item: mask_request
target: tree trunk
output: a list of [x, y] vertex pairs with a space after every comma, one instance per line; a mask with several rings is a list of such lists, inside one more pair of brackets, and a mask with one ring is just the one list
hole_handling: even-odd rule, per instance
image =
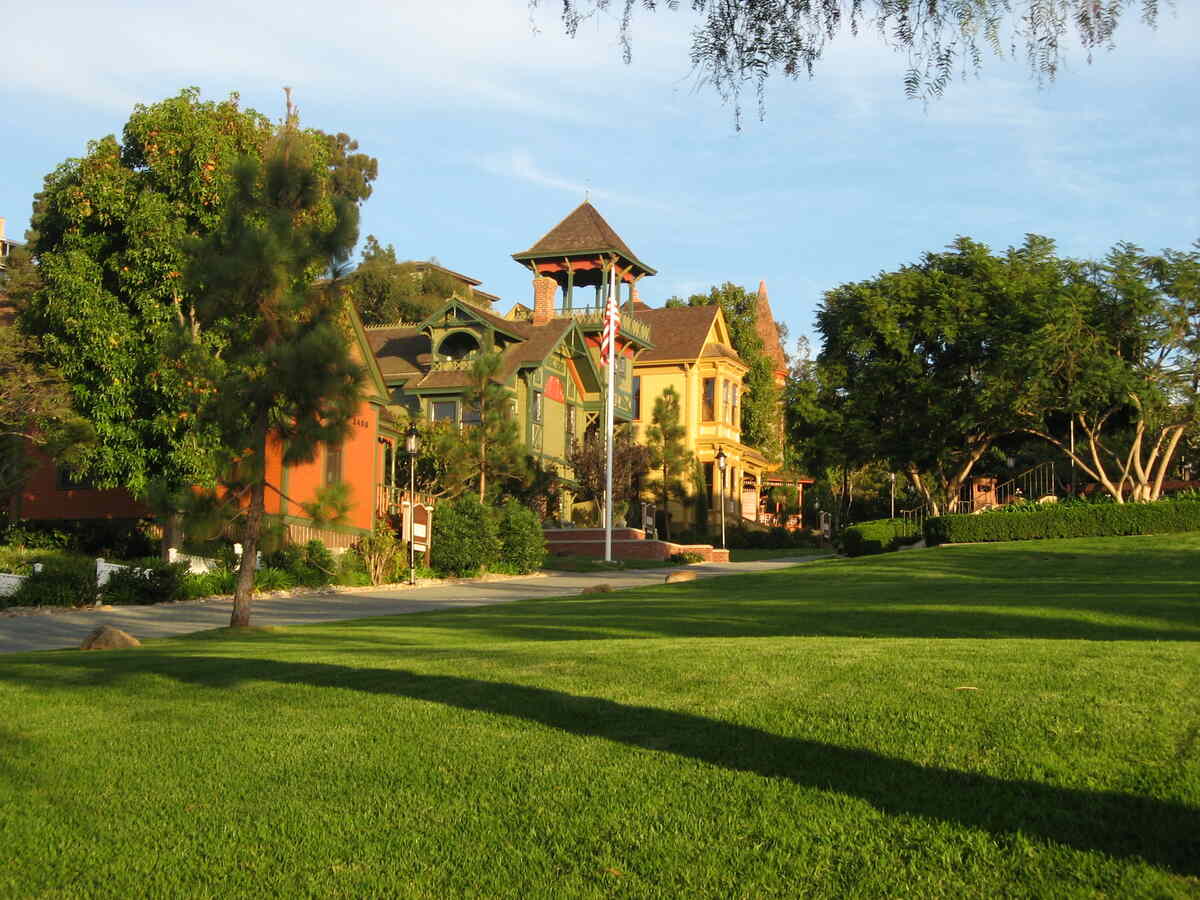
[[169, 550], [173, 548], [179, 550], [182, 544], [183, 534], [183, 519], [182, 514], [176, 511], [172, 511], [163, 517], [162, 524], [162, 537], [160, 543], [160, 560], [165, 563], [169, 562]]
[[261, 479], [251, 486], [250, 503], [242, 533], [242, 541], [243, 553], [237, 578], [230, 623], [230, 627], [248, 627], [250, 623], [251, 607], [254, 587], [257, 553], [265, 509], [265, 488]]
[[937, 516], [941, 514], [940, 505], [929, 490], [915, 466], [910, 466], [905, 469], [905, 474], [908, 478], [914, 489], [925, 502], [929, 510], [929, 516]]

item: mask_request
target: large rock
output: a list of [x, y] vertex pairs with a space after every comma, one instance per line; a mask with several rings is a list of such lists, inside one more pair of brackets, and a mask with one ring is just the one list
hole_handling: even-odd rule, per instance
[[132, 648], [141, 646], [140, 641], [131, 635], [113, 626], [104, 625], [93, 630], [87, 637], [81, 645], [81, 650], [99, 650]]
[[682, 570], [680, 571], [672, 572], [667, 575], [665, 579], [666, 584], [695, 581], [697, 577], [696, 573], [692, 571]]

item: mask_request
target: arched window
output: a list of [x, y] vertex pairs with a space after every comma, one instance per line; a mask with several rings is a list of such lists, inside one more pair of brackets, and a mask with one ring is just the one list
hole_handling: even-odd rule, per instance
[[479, 342], [473, 334], [462, 331], [457, 331], [444, 338], [438, 348], [438, 353], [453, 360], [462, 360], [479, 350], [480, 346]]

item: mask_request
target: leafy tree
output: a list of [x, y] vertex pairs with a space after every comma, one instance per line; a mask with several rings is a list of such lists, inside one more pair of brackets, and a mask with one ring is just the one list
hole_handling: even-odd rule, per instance
[[[1056, 303], [1042, 307], [1042, 323], [1021, 347], [1015, 365], [1028, 376], [1031, 388], [1024, 412], [1029, 422], [1025, 430], [1056, 445], [1118, 502], [1157, 500], [1177, 450], [1200, 421], [1200, 252], [1166, 251], [1158, 257], [1146, 256], [1139, 247], [1118, 243], [1102, 262], [1071, 266], [1067, 293]], [[1064, 424], [1073, 420], [1078, 428], [1079, 443], [1073, 453], [1064, 433]]]
[[[79, 455], [79, 472], [101, 487], [124, 486], [140, 498], [176, 508], [190, 484], [215, 484], [220, 433], [212, 421], [194, 415], [204, 387], [175, 349], [180, 329], [210, 353], [218, 351], [220, 336], [206, 334], [191, 286], [186, 283], [187, 243], [220, 227], [242, 157], [260, 157], [273, 131], [266, 117], [240, 107], [236, 94], [221, 102], [202, 101], [195, 87], [154, 105], [135, 107], [119, 141], [113, 136], [89, 143], [85, 157], [67, 160], [48, 176], [36, 200], [27, 244], [37, 260], [41, 283], [22, 297], [21, 330], [39, 340], [42, 358], [69, 382], [74, 405], [95, 430], [96, 440]], [[321, 167], [334, 192], [360, 201], [368, 196], [377, 164], [345, 136], [310, 132], [313, 141], [321, 144]], [[173, 539], [167, 528], [164, 543]]]
[[471, 299], [471, 288], [442, 271], [420, 263], [398, 262], [393, 245], [382, 246], [373, 235], [368, 235], [359, 266], [346, 280], [365, 324], [387, 324], [402, 321], [421, 321], [453, 296], [461, 296], [467, 300]]
[[826, 439], [827, 464], [840, 455], [851, 468], [879, 459], [895, 471], [905, 471], [914, 489], [935, 512], [956, 501], [975, 464], [1000, 436], [1018, 430], [1018, 407], [1026, 389], [1027, 373], [1012, 364], [1018, 349], [1039, 320], [1039, 304], [1055, 304], [1062, 294], [1062, 267], [1049, 240], [1031, 235], [1023, 246], [997, 258], [984, 245], [959, 237], [945, 253], [926, 253], [920, 263], [828, 291], [817, 316], [824, 347], [818, 359], [818, 403], [839, 430], [832, 447]]
[[[741, 415], [741, 443], [759, 450], [770, 460], [779, 462], [782, 452], [780, 425], [781, 392], [775, 378], [776, 363], [768, 353], [757, 330], [757, 293], [727, 282], [710, 289], [709, 293], [691, 295], [685, 303], [690, 306], [719, 306], [722, 310], [734, 349], [749, 368], [743, 383], [744, 391], [740, 401]], [[677, 296], [667, 300], [667, 306], [686, 305]]]
[[[875, 31], [908, 59], [903, 81], [907, 96], [929, 99], [941, 96], [955, 74], [980, 71], [985, 50], [1002, 57], [1021, 48], [1039, 82], [1056, 78], [1062, 56], [1062, 42], [1073, 34], [1090, 57], [1095, 50], [1112, 46], [1122, 16], [1136, 9], [1145, 23], [1157, 24], [1158, 0], [1116, 0], [1101, 4], [1088, 0], [990, 0], [915, 3], [891, 0], [806, 0], [693, 0], [687, 5], [702, 18], [692, 32], [691, 61], [699, 82], [713, 86], [723, 100], [733, 103], [739, 124], [741, 91], [748, 84], [753, 84], [761, 117], [767, 80], [778, 73], [793, 79], [812, 75], [828, 44], [844, 34], [854, 36], [863, 30]], [[679, 8], [678, 0], [562, 0], [562, 16], [567, 33], [573, 38], [582, 22], [614, 7], [619, 11], [619, 38], [626, 64], [632, 61], [633, 13]], [[543, 0], [528, 0], [532, 10]]]
[[807, 340], [800, 338], [784, 389], [786, 467], [809, 471], [816, 480], [812, 490], [805, 495], [820, 499], [824, 509], [832, 513], [835, 531], [851, 519], [856, 483], [874, 464], [874, 432], [869, 423], [847, 414], [848, 398], [847, 393], [833, 388], [822, 379], [822, 370], [809, 354]]
[[[243, 554], [235, 590], [231, 626], [249, 625], [256, 553], [266, 528], [265, 497], [267, 488], [266, 463], [271, 448], [281, 447], [285, 465], [313, 460], [320, 444], [335, 445], [344, 440], [359, 404], [363, 370], [352, 357], [342, 295], [335, 284], [315, 285], [319, 276], [350, 253], [357, 238], [358, 204], [365, 186], [349, 191], [330, 174], [329, 145], [322, 135], [302, 132], [289, 98], [288, 116], [259, 155], [247, 154], [236, 164], [221, 223], [191, 242], [185, 281], [198, 329], [181, 329], [179, 353], [200, 385], [199, 418], [218, 435], [218, 459], [224, 498], [237, 508]], [[345, 495], [325, 497], [332, 514], [345, 505]]]
[[489, 482], [505, 478], [524, 475], [525, 457], [521, 449], [517, 423], [512, 411], [513, 394], [499, 382], [498, 377], [502, 363], [502, 354], [498, 351], [478, 354], [471, 362], [469, 372], [471, 383], [464, 395], [464, 408], [478, 414], [478, 421], [473, 425], [464, 427], [463, 442], [470, 450], [475, 461], [479, 501], [484, 502], [488, 496]]
[[650, 466], [658, 472], [659, 478], [654, 487], [657, 499], [664, 512], [665, 538], [670, 540], [670, 519], [667, 506], [672, 497], [685, 498], [687, 493], [682, 480], [692, 461], [692, 454], [685, 445], [686, 427], [682, 422], [680, 399], [673, 387], [667, 387], [655, 401], [651, 424], [646, 431], [646, 442], [650, 452]]
[[[614, 505], [631, 503], [637, 499], [637, 486], [641, 478], [649, 471], [651, 464], [651, 451], [645, 446], [637, 443], [632, 428], [627, 423], [614, 428], [612, 485]], [[598, 435], [592, 435], [587, 439], [575, 442], [568, 450], [567, 458], [578, 487], [576, 499], [594, 502], [598, 513], [603, 503], [606, 484], [607, 450], [605, 443]]]
[[[36, 447], [43, 453], [69, 464], [75, 460], [92, 437], [90, 428], [73, 410], [69, 388], [55, 369], [43, 363], [38, 341], [21, 333], [13, 322], [15, 311], [8, 303], [4, 293], [0, 293], [0, 516], [8, 508], [20, 491], [33, 464], [31, 448]], [[37, 271], [26, 251], [19, 247], [14, 249], [0, 282], [0, 290], [27, 296], [39, 283]]]

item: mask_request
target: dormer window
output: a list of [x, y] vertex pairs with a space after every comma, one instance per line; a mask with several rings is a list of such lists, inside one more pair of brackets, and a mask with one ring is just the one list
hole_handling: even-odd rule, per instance
[[438, 348], [438, 355], [453, 360], [462, 360], [468, 358], [480, 349], [480, 344], [478, 340], [473, 334], [463, 331], [457, 331], [444, 338]]

